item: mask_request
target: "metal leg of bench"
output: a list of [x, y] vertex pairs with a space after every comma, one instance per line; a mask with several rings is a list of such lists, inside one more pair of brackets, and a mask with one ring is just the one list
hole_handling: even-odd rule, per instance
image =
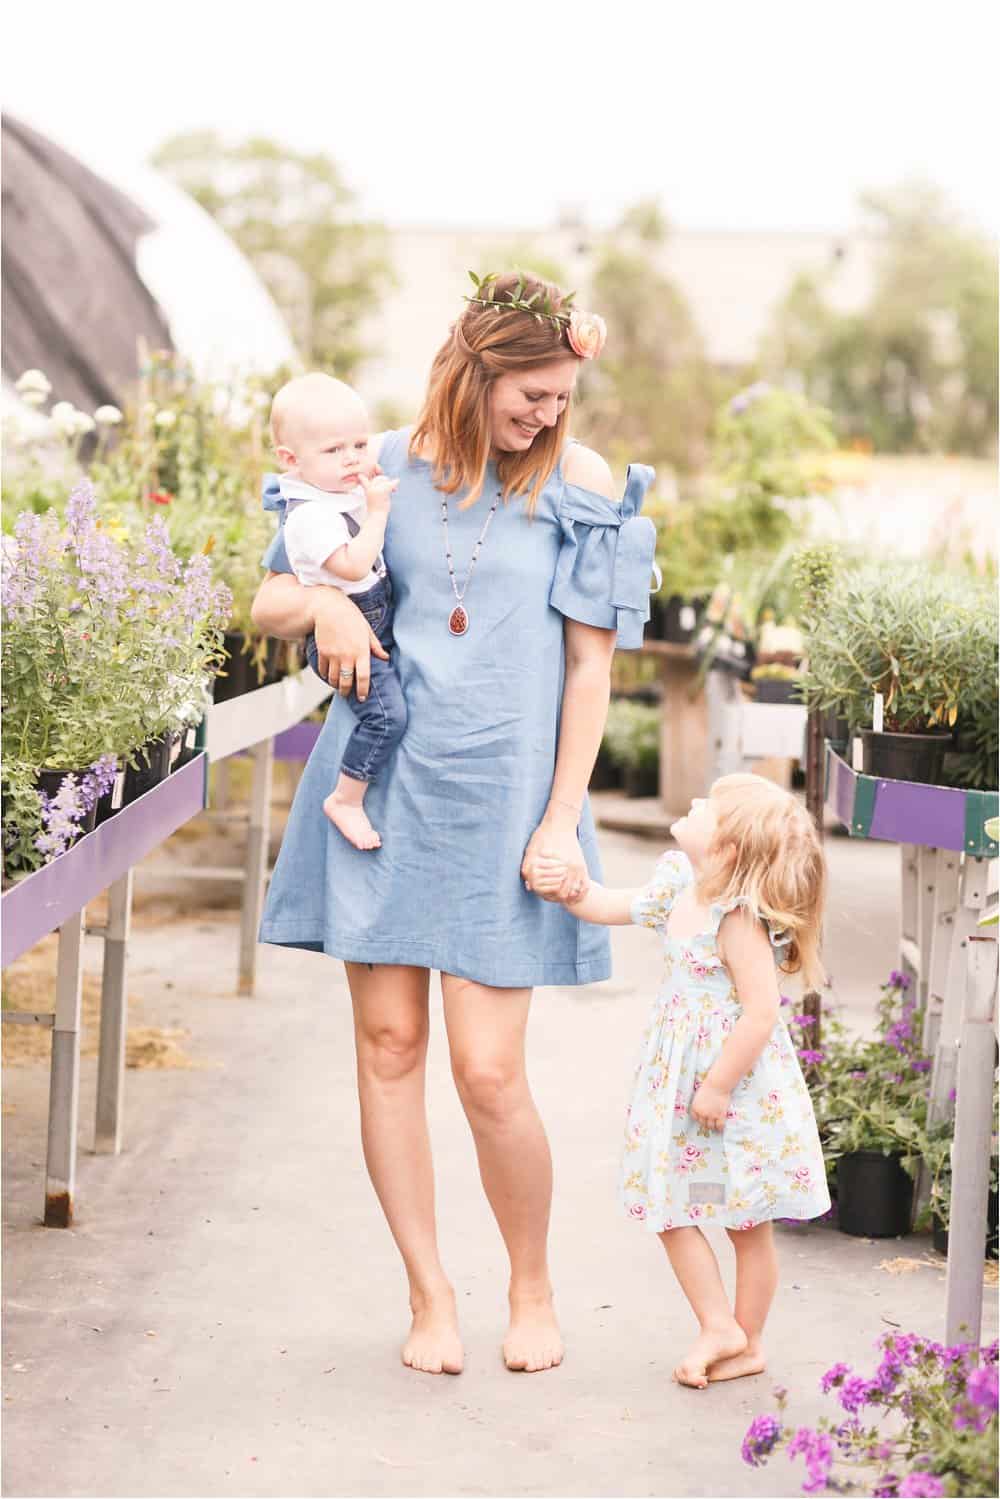
[[95, 1127], [95, 1152], [119, 1154], [122, 1141], [122, 1113], [127, 1017], [127, 947], [129, 938], [132, 901], [133, 871], [129, 871], [108, 889], [108, 919], [105, 940], [101, 1002], [100, 1036]]
[[84, 913], [82, 909], [60, 927], [59, 936], [56, 985], [56, 1005], [52, 1041], [44, 1217], [45, 1226], [68, 1228], [73, 1218], [79, 1097], [81, 1001], [82, 995], [82, 948]]
[[245, 879], [241, 912], [238, 993], [251, 995], [254, 989], [258, 936], [266, 884], [273, 766], [273, 739], [267, 739], [252, 747], [253, 770]]

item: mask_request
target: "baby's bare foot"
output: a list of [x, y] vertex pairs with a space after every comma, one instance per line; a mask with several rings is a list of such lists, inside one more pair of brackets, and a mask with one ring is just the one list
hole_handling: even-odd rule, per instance
[[323, 809], [326, 815], [348, 841], [360, 850], [370, 850], [379, 848], [381, 844], [380, 834], [372, 827], [363, 807], [347, 804], [337, 799], [336, 793], [332, 793], [324, 800]]
[[529, 1295], [512, 1294], [510, 1299], [511, 1309], [510, 1325], [502, 1347], [504, 1362], [510, 1371], [539, 1372], [556, 1367], [562, 1362], [564, 1349], [550, 1293]]
[[681, 1362], [673, 1371], [674, 1377], [679, 1383], [695, 1388], [707, 1388], [709, 1366], [737, 1356], [746, 1350], [748, 1341], [745, 1333], [734, 1318], [730, 1322], [703, 1329]]
[[454, 1295], [448, 1291], [427, 1301], [412, 1307], [412, 1323], [410, 1333], [401, 1353], [403, 1364], [419, 1372], [458, 1374], [463, 1371], [464, 1353], [458, 1327]]
[[743, 1352], [734, 1356], [722, 1359], [708, 1367], [708, 1382], [722, 1381], [764, 1373], [766, 1366], [766, 1361], [760, 1345], [749, 1344]]

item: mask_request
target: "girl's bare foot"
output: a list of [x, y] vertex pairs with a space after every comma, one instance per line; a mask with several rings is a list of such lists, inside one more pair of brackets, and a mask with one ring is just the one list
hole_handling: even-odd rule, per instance
[[449, 1290], [423, 1301], [411, 1300], [412, 1322], [410, 1334], [402, 1350], [402, 1363], [418, 1372], [458, 1374], [463, 1371], [464, 1353], [460, 1337], [453, 1293]]
[[708, 1367], [708, 1382], [722, 1381], [764, 1373], [766, 1366], [766, 1362], [762, 1348], [759, 1344], [751, 1342], [742, 1353], [720, 1360]]
[[505, 1364], [510, 1371], [539, 1372], [556, 1367], [562, 1362], [564, 1349], [554, 1310], [551, 1293], [525, 1294], [512, 1293], [510, 1298], [511, 1312], [510, 1324], [502, 1349]]
[[339, 799], [334, 791], [324, 800], [323, 809], [325, 814], [351, 844], [360, 850], [372, 850], [381, 847], [380, 835], [372, 826], [362, 806], [347, 804]]
[[706, 1388], [709, 1381], [708, 1370], [710, 1366], [738, 1356], [746, 1350], [748, 1342], [746, 1334], [734, 1318], [730, 1322], [704, 1328], [673, 1373], [678, 1383], [695, 1388]]

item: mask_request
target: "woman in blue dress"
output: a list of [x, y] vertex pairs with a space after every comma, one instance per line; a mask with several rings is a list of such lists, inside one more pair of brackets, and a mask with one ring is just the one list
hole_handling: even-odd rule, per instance
[[[367, 802], [383, 843], [377, 852], [356, 850], [333, 829], [321, 809], [355, 719], [338, 695], [300, 782], [269, 891], [260, 938], [271, 943], [318, 950], [344, 960], [353, 1002], [365, 1164], [408, 1275], [412, 1322], [402, 1361], [417, 1370], [458, 1373], [464, 1363], [453, 1292], [439, 1257], [424, 1092], [430, 970], [439, 970], [453, 1077], [475, 1140], [482, 1181], [510, 1258], [510, 1321], [502, 1352], [509, 1369], [551, 1369], [563, 1358], [546, 1257], [552, 1179], [549, 1146], [526, 1079], [524, 1041], [533, 986], [583, 984], [610, 976], [607, 933], [579, 922], [557, 902], [559, 894], [582, 895], [601, 871], [586, 789], [604, 728], [613, 648], [640, 645], [653, 569], [655, 527], [639, 513], [652, 470], [632, 467], [622, 502], [614, 501], [611, 472], [600, 455], [566, 438], [569, 407], [582, 359], [599, 354], [605, 333], [601, 319], [571, 309], [559, 288], [532, 276], [484, 280], [437, 354], [417, 427], [375, 438], [373, 458], [398, 483], [384, 544], [396, 602], [394, 658], [407, 702], [408, 728], [384, 777], [370, 788]], [[370, 653], [382, 651], [358, 610], [339, 589], [303, 587], [291, 576], [279, 531], [264, 561], [271, 569], [255, 600], [254, 621], [282, 639], [315, 635], [321, 670], [342, 696], [368, 691]], [[564, 885], [545, 901], [531, 890], [539, 853], [559, 856], [568, 867]]]

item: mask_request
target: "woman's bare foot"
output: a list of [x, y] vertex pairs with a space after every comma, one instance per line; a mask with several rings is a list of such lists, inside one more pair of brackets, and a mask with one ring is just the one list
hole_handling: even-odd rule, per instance
[[372, 850], [381, 847], [380, 835], [372, 826], [362, 806], [347, 804], [339, 799], [335, 791], [324, 800], [323, 809], [325, 814], [351, 844], [360, 850]]
[[502, 1349], [505, 1364], [510, 1371], [539, 1372], [556, 1367], [562, 1362], [564, 1349], [550, 1293], [524, 1295], [512, 1293], [510, 1298], [511, 1312], [510, 1324]]
[[761, 1345], [751, 1342], [743, 1352], [720, 1360], [708, 1367], [708, 1382], [722, 1381], [764, 1373], [766, 1366], [766, 1361]]
[[458, 1374], [463, 1370], [464, 1354], [459, 1331], [453, 1292], [449, 1290], [424, 1301], [411, 1300], [412, 1316], [411, 1332], [402, 1350], [402, 1363], [418, 1372]]
[[738, 1356], [746, 1350], [748, 1343], [746, 1334], [733, 1317], [730, 1322], [702, 1329], [698, 1337], [681, 1362], [672, 1372], [678, 1383], [695, 1388], [706, 1388], [709, 1381], [708, 1370], [710, 1366]]

